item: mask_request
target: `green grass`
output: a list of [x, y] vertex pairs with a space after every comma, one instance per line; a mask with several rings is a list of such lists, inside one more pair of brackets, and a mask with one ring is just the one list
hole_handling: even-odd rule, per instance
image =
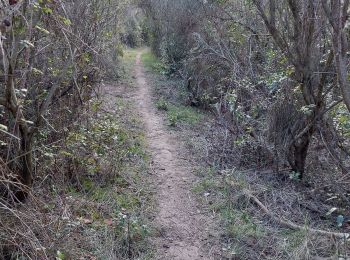
[[217, 189], [216, 181], [214, 179], [208, 178], [204, 178], [198, 183], [194, 186], [193, 190], [194, 192], [199, 194], [203, 194], [210, 191], [214, 189]]
[[[174, 101], [174, 96], [167, 96], [166, 93], [161, 93], [163, 88], [167, 93], [166, 89], [175, 87], [179, 91], [181, 95], [186, 96], [183, 89], [180, 88], [181, 83], [177, 82], [176, 86], [172, 86], [168, 84], [171, 80], [169, 79], [164, 79], [164, 77], [160, 77], [160, 74], [166, 75], [168, 70], [167, 66], [159, 60], [151, 51], [147, 50], [142, 53], [141, 59], [143, 64], [148, 71], [154, 76], [152, 82], [155, 86], [155, 91], [159, 97], [155, 104], [158, 109], [166, 112], [166, 117], [170, 126], [176, 126], [180, 124], [184, 124], [194, 125], [200, 122], [203, 118], [203, 114], [198, 109], [184, 105], [180, 105], [183, 101]], [[165, 80], [167, 85], [165, 86], [160, 82], [164, 82]]]
[[185, 123], [190, 125], [194, 125], [198, 123], [202, 120], [203, 116], [203, 114], [198, 110], [192, 107], [182, 105], [178, 105], [170, 104], [169, 106], [168, 104], [167, 117], [170, 126], [175, 126], [179, 123]]
[[168, 122], [170, 126], [178, 126], [176, 125], [185, 123], [190, 125], [194, 125], [198, 123], [203, 119], [203, 115], [199, 110], [192, 107], [182, 105], [178, 105], [172, 104], [165, 99], [164, 97], [160, 97], [156, 102], [155, 104], [158, 110], [165, 111]]
[[[222, 223], [225, 229], [225, 234], [231, 238], [237, 240], [248, 238], [258, 239], [264, 237], [265, 233], [263, 227], [256, 223], [250, 212], [243, 209], [237, 209], [237, 205], [232, 202], [232, 192], [230, 187], [223, 178], [217, 175], [213, 166], [208, 168], [201, 168], [196, 175], [201, 177], [201, 180], [193, 187], [193, 191], [203, 198], [206, 197], [206, 202], [210, 201], [208, 207], [219, 214]], [[246, 184], [241, 182], [238, 176], [237, 185], [244, 187]], [[231, 179], [227, 179], [228, 182]]]
[[135, 77], [134, 76], [134, 71], [136, 58], [138, 51], [137, 49], [125, 49], [124, 48], [123, 53], [121, 60], [122, 70], [121, 76], [122, 76], [123, 83], [126, 83], [129, 87], [133, 87], [135, 86], [134, 81]]
[[135, 63], [133, 62], [137, 59], [136, 58], [138, 51], [137, 49], [125, 49], [123, 52], [123, 61], [126, 62], [131, 63]]
[[307, 230], [295, 230], [285, 229], [280, 231], [280, 235], [284, 237], [288, 243], [286, 243], [286, 247], [287, 247], [289, 251], [293, 251], [298, 248], [302, 246], [305, 242], [305, 239], [307, 239]]
[[168, 69], [166, 65], [157, 57], [150, 51], [148, 50], [144, 52], [143, 51], [141, 58], [142, 62], [147, 70], [161, 74], [166, 74]]
[[169, 109], [169, 104], [162, 96], [156, 103], [156, 105], [157, 109], [165, 111], [168, 111]]
[[250, 213], [243, 210], [238, 210], [232, 205], [225, 205], [227, 206], [221, 209], [220, 214], [226, 226], [227, 230], [229, 236], [234, 238], [238, 240], [248, 237], [258, 239], [264, 237], [265, 233], [262, 227], [260, 227], [252, 217]]

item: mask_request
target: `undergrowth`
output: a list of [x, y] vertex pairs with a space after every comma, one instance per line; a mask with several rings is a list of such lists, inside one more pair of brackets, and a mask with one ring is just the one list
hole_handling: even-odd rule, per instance
[[169, 123], [170, 126], [175, 126], [179, 123], [186, 123], [190, 125], [194, 125], [201, 121], [203, 117], [203, 115], [195, 109], [194, 108], [183, 105], [178, 105], [172, 104], [168, 106], [167, 115], [167, 119]]
[[[145, 177], [148, 171], [149, 159], [145, 151], [144, 136], [138, 115], [129, 111], [134, 111], [132, 105], [124, 99], [107, 96], [103, 100], [96, 96], [83, 108], [79, 117], [69, 125], [63, 127], [62, 138], [55, 142], [50, 142], [51, 131], [55, 124], [41, 131], [37, 138], [46, 145], [39, 147], [36, 153], [36, 167], [35, 194], [31, 194], [26, 204], [13, 208], [0, 200], [0, 259], [56, 259], [60, 260], [77, 259], [152, 259], [152, 252], [148, 239], [152, 230], [148, 222], [148, 215], [152, 208], [152, 197]], [[136, 51], [126, 51], [124, 58], [125, 73], [122, 84], [130, 88], [133, 81], [129, 69], [134, 61]], [[2, 164], [0, 160], [0, 173], [3, 174]], [[112, 83], [111, 88], [121, 87]]]
[[[210, 240], [211, 245], [220, 244], [222, 259], [347, 259], [350, 250], [347, 239], [336, 239], [310, 232], [310, 228], [339, 232], [347, 232], [348, 224], [339, 227], [338, 217], [349, 215], [341, 208], [332, 202], [340, 197], [333, 191], [328, 191], [326, 186], [317, 183], [313, 186], [321, 188], [312, 189], [303, 186], [293, 173], [275, 172], [271, 167], [271, 157], [264, 157], [263, 149], [259, 143], [250, 143], [248, 138], [242, 138], [233, 134], [224, 126], [220, 126], [220, 120], [210, 120], [210, 115], [203, 112], [194, 107], [188, 106], [186, 89], [182, 81], [173, 77], [165, 77], [160, 73], [154, 72], [151, 80], [154, 85], [157, 98], [155, 102], [156, 106], [165, 116], [171, 126], [177, 126], [179, 136], [193, 156], [192, 160], [197, 161], [199, 181], [194, 184], [193, 191], [202, 202], [203, 207], [213, 214], [219, 223], [220, 237], [219, 241]], [[300, 228], [292, 229], [284, 226], [272, 219], [247, 197], [247, 192], [251, 193], [265, 205], [272, 213], [280, 218], [297, 224]], [[253, 154], [255, 144], [257, 148]]]
[[150, 51], [147, 50], [142, 53], [142, 57], [141, 58], [144, 65], [147, 70], [152, 72], [157, 73], [164, 75], [166, 75], [168, 72], [168, 66], [167, 66], [160, 60]]
[[[194, 107], [188, 106], [185, 98], [187, 94], [184, 88], [180, 94], [178, 91], [183, 85], [182, 81], [175, 78], [170, 78], [167, 72], [170, 68], [160, 60], [150, 51], [147, 50], [142, 53], [142, 61], [147, 70], [150, 72], [152, 85], [154, 85], [155, 93], [158, 98], [155, 102], [157, 109], [165, 112], [166, 117], [168, 125], [173, 127], [178, 126], [187, 125], [191, 126], [198, 124], [204, 117], [203, 113], [198, 109]], [[174, 84], [172, 90], [166, 93], [161, 91], [163, 90], [162, 86], [169, 84]]]
[[[64, 152], [68, 160], [72, 162], [73, 171], [81, 174], [72, 176], [71, 183], [68, 193], [72, 200], [85, 200], [89, 202], [75, 209], [76, 216], [90, 226], [89, 232], [91, 239], [91, 243], [99, 246], [95, 249], [97, 254], [103, 259], [113, 259], [113, 255], [123, 259], [146, 257], [147, 253], [147, 240], [150, 230], [144, 220], [145, 216], [142, 207], [149, 195], [148, 191], [144, 189], [144, 180], [143, 176], [147, 171], [147, 156], [144, 150], [144, 140], [143, 133], [135, 127], [132, 117], [119, 120], [113, 115], [107, 115], [101, 114], [94, 119], [86, 126], [80, 126], [76, 132], [70, 133], [67, 139], [67, 146]], [[129, 105], [117, 100], [116, 107], [122, 115], [130, 109]], [[98, 243], [94, 240], [100, 237]]]
[[[309, 232], [309, 228], [327, 229], [331, 226], [331, 221], [320, 220], [320, 216], [310, 214], [307, 210], [296, 206], [296, 203], [313, 205], [302, 196], [296, 184], [294, 187], [291, 182], [282, 184], [277, 180], [260, 179], [259, 173], [247, 172], [242, 172], [235, 170], [219, 171], [211, 168], [199, 168], [197, 174], [200, 178], [199, 182], [195, 184], [193, 190], [207, 207], [209, 211], [218, 215], [222, 226], [222, 254], [229, 259], [315, 259], [314, 256], [325, 257], [329, 259], [341, 259], [346, 256], [348, 249], [348, 241], [344, 240], [338, 240]], [[271, 211], [282, 219], [286, 219], [299, 224], [301, 228], [297, 230], [289, 229], [273, 221], [245, 196], [247, 190], [253, 192]], [[326, 218], [328, 214], [324, 213], [322, 218]]]

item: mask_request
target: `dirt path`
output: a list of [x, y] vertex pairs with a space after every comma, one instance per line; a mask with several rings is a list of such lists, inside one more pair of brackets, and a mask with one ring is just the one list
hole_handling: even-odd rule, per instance
[[135, 72], [137, 87], [137, 93], [135, 97], [135, 102], [144, 122], [149, 149], [153, 162], [155, 180], [156, 196], [159, 207], [159, 211], [155, 220], [156, 224], [160, 231], [159, 237], [155, 238], [155, 245], [158, 251], [158, 259], [167, 260], [174, 259], [183, 260], [212, 259], [206, 255], [203, 246], [207, 238], [208, 218], [201, 214], [192, 195], [191, 190], [192, 184], [195, 180], [195, 176], [191, 173], [191, 169], [186, 160], [180, 159], [184, 157], [184, 153], [181, 148], [176, 139], [167, 129], [164, 121], [155, 108], [152, 99], [152, 88], [147, 84], [143, 66], [141, 63], [141, 51], [137, 55]]

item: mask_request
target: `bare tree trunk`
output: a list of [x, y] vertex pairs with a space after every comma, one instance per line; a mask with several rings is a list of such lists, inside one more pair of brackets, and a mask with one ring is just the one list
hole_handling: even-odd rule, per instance
[[305, 171], [305, 167], [306, 159], [310, 142], [312, 137], [313, 131], [312, 129], [311, 131], [309, 131], [297, 140], [293, 141], [290, 145], [289, 148], [288, 157], [288, 161], [292, 169], [292, 171], [299, 174], [299, 178], [302, 179]]
[[22, 202], [27, 198], [29, 190], [32, 184], [33, 180], [33, 154], [32, 147], [33, 137], [33, 133], [29, 127], [27, 122], [25, 119], [21, 106], [18, 101], [16, 96], [15, 89], [15, 80], [13, 67], [10, 64], [8, 67], [8, 73], [6, 83], [6, 100], [5, 105], [12, 114], [15, 119], [19, 129], [20, 133], [20, 151], [19, 158], [21, 166], [21, 171], [18, 176], [18, 180], [23, 186], [18, 191], [18, 186], [14, 192], [16, 200]]
[[341, 89], [342, 93], [343, 101], [350, 112], [350, 81], [349, 81], [347, 68], [349, 61], [348, 54], [349, 46], [348, 39], [346, 33], [346, 23], [349, 17], [348, 13], [348, 9], [350, 5], [350, 0], [339, 1], [341, 0], [335, 0], [331, 1], [330, 6], [326, 0], [322, 0], [322, 5], [332, 29], [332, 38], [333, 46], [335, 57], [335, 65], [338, 78], [338, 83]]
[[21, 156], [20, 154], [21, 171], [18, 177], [18, 181], [22, 184], [20, 186], [16, 186], [13, 191], [14, 193], [14, 197], [15, 201], [20, 202], [24, 202], [27, 198], [29, 194], [30, 189], [33, 183], [33, 158], [32, 143], [32, 139], [31, 135], [29, 135], [20, 131], [21, 133]]
[[[294, 80], [300, 83], [302, 95], [304, 100], [303, 105], [310, 108], [312, 115], [299, 118], [296, 119], [295, 125], [300, 127], [291, 131], [291, 140], [287, 148], [286, 154], [289, 163], [293, 171], [299, 174], [301, 180], [305, 171], [305, 164], [309, 146], [312, 137], [315, 131], [317, 122], [321, 119], [324, 105], [322, 98], [322, 92], [325, 79], [323, 75], [319, 81], [315, 76], [314, 72], [323, 67], [321, 61], [313, 57], [321, 51], [316, 47], [316, 42], [317, 36], [316, 32], [318, 28], [315, 3], [311, 0], [305, 1], [305, 5], [300, 4], [304, 1], [298, 0], [287, 0], [288, 9], [292, 16], [291, 25], [294, 29], [293, 33], [286, 34], [278, 25], [276, 21], [278, 13], [276, 9], [276, 0], [268, 0], [270, 10], [266, 11], [262, 0], [253, 0], [253, 1], [267, 29], [271, 35], [276, 45], [295, 69]], [[330, 55], [326, 65], [332, 61], [334, 55]]]

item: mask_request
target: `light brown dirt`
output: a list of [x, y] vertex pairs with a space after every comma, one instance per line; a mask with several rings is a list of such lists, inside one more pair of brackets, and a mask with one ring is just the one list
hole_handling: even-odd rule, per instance
[[186, 160], [180, 158], [186, 154], [174, 135], [170, 133], [161, 115], [157, 112], [152, 99], [152, 88], [148, 83], [145, 76], [144, 68], [141, 62], [141, 51], [137, 55], [135, 71], [137, 89], [137, 93], [134, 98], [137, 108], [142, 116], [145, 128], [149, 151], [152, 157], [157, 200], [159, 208], [155, 221], [159, 231], [159, 236], [154, 239], [154, 243], [157, 249], [157, 259], [168, 260], [172, 259], [181, 260], [213, 259], [207, 255], [204, 245], [207, 239], [210, 227], [209, 223], [210, 219], [200, 212], [195, 199], [191, 191], [191, 188], [196, 178], [191, 171], [191, 167]]

